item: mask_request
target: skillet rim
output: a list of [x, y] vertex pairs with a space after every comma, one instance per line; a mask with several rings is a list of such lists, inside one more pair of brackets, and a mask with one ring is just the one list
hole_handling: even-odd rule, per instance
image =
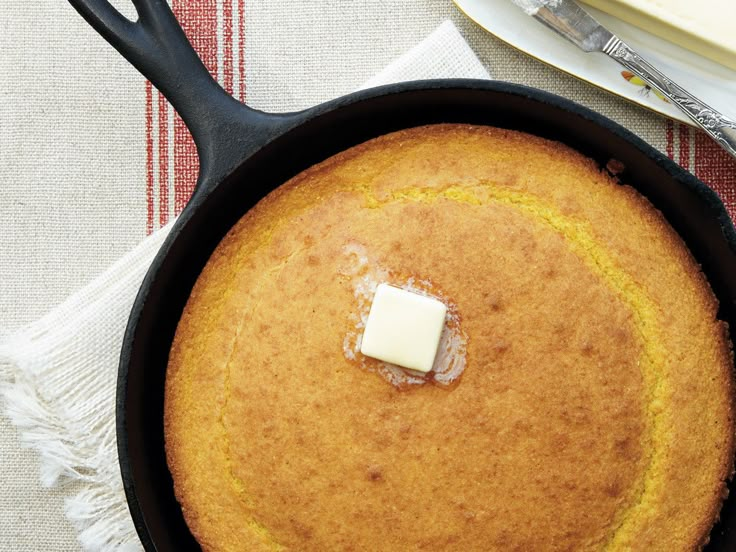
[[[450, 91], [473, 91], [514, 96], [551, 107], [569, 117], [578, 117], [595, 125], [625, 142], [665, 172], [674, 184], [685, 187], [700, 199], [708, 214], [717, 222], [727, 246], [736, 258], [736, 229], [722, 201], [710, 187], [630, 131], [605, 116], [566, 98], [534, 88], [509, 82], [471, 79], [433, 79], [392, 84], [355, 92], [318, 105], [304, 111], [273, 116], [273, 124], [269, 138], [231, 164], [231, 168], [227, 174], [211, 179], [204, 176], [155, 257], [141, 284], [129, 317], [121, 350], [116, 392], [116, 430], [118, 455], [124, 491], [137, 533], [146, 550], [158, 550], [149, 530], [145, 514], [136, 490], [135, 471], [129, 448], [127, 404], [129, 395], [128, 380], [141, 323], [144, 317], [155, 317], [155, 313], [147, 313], [146, 308], [151, 290], [173, 246], [194, 215], [221, 184], [240, 169], [253, 156], [266, 147], [282, 147], [277, 143], [292, 131], [299, 129], [323, 116], [368, 100], [413, 92]], [[260, 193], [261, 198], [270, 192], [271, 188]]]

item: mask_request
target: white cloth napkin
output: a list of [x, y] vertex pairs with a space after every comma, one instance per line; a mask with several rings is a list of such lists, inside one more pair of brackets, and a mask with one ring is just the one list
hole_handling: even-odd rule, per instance
[[[41, 479], [44, 485], [52, 486], [71, 479], [82, 483], [83, 491], [67, 500], [66, 514], [78, 529], [80, 541], [85, 549], [97, 551], [141, 550], [124, 497], [117, 458], [114, 411], [115, 388], [119, 354], [127, 318], [137, 291], [148, 267], [170, 229], [170, 225], [155, 232], [89, 284], [45, 316], [0, 343], [0, 381], [8, 415], [19, 429], [24, 443], [38, 450], [41, 458]], [[451, 22], [446, 21], [423, 41], [367, 82], [362, 88], [399, 81], [443, 77], [491, 78], [488, 73]]]

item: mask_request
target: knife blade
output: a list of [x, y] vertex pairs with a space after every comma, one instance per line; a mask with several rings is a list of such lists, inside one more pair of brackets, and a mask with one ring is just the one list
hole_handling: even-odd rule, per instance
[[736, 122], [716, 110], [681, 87], [653, 66], [613, 33], [601, 24], [573, 0], [512, 0], [518, 7], [586, 52], [603, 52], [646, 82], [651, 87], [659, 91], [707, 133], [734, 158], [736, 158]]
[[514, 0], [525, 12], [578, 46], [578, 47], [587, 52], [602, 51], [613, 35], [587, 12], [573, 1], [555, 0]]

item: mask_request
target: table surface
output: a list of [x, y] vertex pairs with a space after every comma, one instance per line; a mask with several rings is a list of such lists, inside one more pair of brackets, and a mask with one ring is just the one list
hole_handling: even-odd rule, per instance
[[[158, 199], [156, 210], [152, 212], [147, 181], [146, 126], [147, 87], [144, 79], [82, 21], [67, 3], [56, 0], [4, 0], [0, 4], [0, 170], [3, 182], [0, 192], [0, 262], [0, 336], [11, 332], [44, 314], [118, 258], [174, 213], [186, 198]], [[703, 145], [698, 134], [556, 71], [500, 43], [462, 16], [449, 0], [362, 0], [355, 2], [306, 0], [301, 2], [254, 0], [174, 0], [175, 11], [193, 22], [209, 21], [215, 31], [243, 33], [236, 41], [236, 67], [242, 61], [245, 98], [250, 106], [271, 111], [285, 111], [307, 107], [353, 89], [426, 36], [442, 21], [451, 18], [495, 78], [531, 85], [566, 96], [609, 116], [704, 177], [717, 180], [719, 185], [734, 184], [734, 170], [713, 173], [713, 163], [701, 160]], [[37, 453], [21, 447], [15, 430], [4, 415], [0, 420], [0, 551], [35, 550], [80, 550], [75, 531], [63, 515], [64, 499], [75, 493], [75, 484], [48, 490], [40, 486]], [[223, 25], [223, 16], [237, 14], [243, 12], [242, 27]], [[719, 164], [734, 168], [715, 153]], [[124, 0], [113, 2], [130, 11]], [[217, 59], [222, 49], [209, 53]]]

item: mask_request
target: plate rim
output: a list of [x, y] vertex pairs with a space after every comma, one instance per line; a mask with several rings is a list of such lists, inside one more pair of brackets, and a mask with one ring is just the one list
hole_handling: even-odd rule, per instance
[[698, 129], [700, 128], [684, 114], [679, 117], [674, 116], [661, 110], [654, 106], [637, 101], [634, 97], [625, 96], [607, 87], [603, 84], [592, 81], [587, 79], [581, 75], [563, 68], [550, 61], [545, 60], [516, 44], [502, 37], [479, 22], [477, 18], [470, 15], [462, 5], [463, 0], [452, 0], [454, 4], [463, 15], [484, 31], [491, 35], [505, 44], [543, 64], [603, 91], [628, 102], [633, 105], [643, 108], [668, 120], [684, 124], [692, 128]]

